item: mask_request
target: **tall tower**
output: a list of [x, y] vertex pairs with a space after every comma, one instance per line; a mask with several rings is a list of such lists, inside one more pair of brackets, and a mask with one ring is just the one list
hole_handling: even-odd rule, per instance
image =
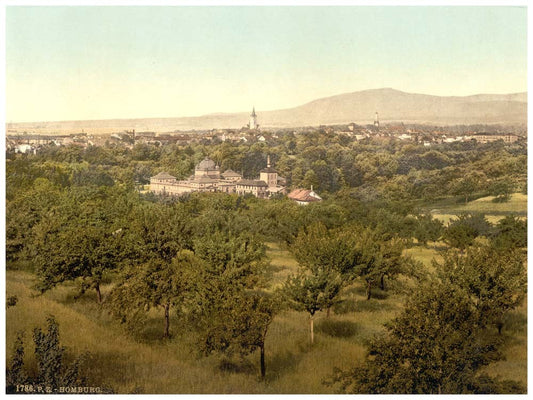
[[269, 154], [268, 156], [267, 154], [267, 168], [261, 170], [260, 173], [260, 180], [265, 182], [267, 183], [269, 188], [274, 188], [278, 185], [277, 180], [278, 182], [278, 175], [275, 169], [271, 167], [270, 158]]
[[374, 125], [378, 130], [379, 128], [379, 121], [378, 112], [376, 110], [375, 114]]
[[255, 107], [253, 107], [253, 110], [251, 116], [250, 114], [249, 128], [253, 130], [256, 129], [257, 129], [258, 125], [257, 124], [257, 116], [255, 112]]

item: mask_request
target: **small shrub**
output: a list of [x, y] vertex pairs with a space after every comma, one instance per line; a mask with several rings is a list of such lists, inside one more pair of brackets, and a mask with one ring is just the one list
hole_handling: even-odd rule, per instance
[[18, 300], [18, 297], [15, 295], [7, 297], [6, 302], [6, 308], [13, 307], [17, 304]]
[[336, 320], [330, 319], [326, 319], [321, 321], [317, 326], [317, 331], [333, 337], [344, 338], [350, 337], [355, 335], [358, 331], [358, 327], [356, 323], [348, 321]]

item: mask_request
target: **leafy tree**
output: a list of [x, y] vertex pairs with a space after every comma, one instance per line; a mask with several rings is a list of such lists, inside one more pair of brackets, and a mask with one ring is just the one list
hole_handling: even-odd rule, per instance
[[265, 341], [268, 329], [280, 305], [276, 295], [269, 295], [265, 293], [248, 291], [242, 291], [229, 289], [224, 301], [218, 303], [219, 309], [218, 313], [213, 313], [208, 326], [202, 333], [201, 351], [206, 355], [214, 351], [229, 354], [237, 353], [242, 356], [259, 349], [260, 353], [260, 372], [263, 379], [266, 374]]
[[128, 224], [124, 216], [128, 215], [128, 209], [132, 206], [128, 191], [123, 192], [121, 188], [98, 188], [84, 187], [70, 190], [63, 196], [60, 203], [42, 216], [41, 220], [32, 229], [32, 239], [29, 248], [30, 255], [36, 263], [38, 280], [36, 287], [43, 292], [65, 281], [76, 281], [80, 283], [82, 293], [90, 287], [96, 290], [98, 301], [102, 301], [100, 286], [106, 273], [116, 268], [124, 258], [123, 243], [123, 228]]
[[191, 300], [191, 314], [199, 333], [199, 349], [204, 355], [213, 352], [248, 354], [258, 347], [261, 352], [262, 365], [261, 370], [264, 375], [264, 339], [275, 312], [275, 308], [268, 298], [253, 292], [266, 284], [264, 274], [266, 265], [264, 260], [265, 254], [264, 246], [254, 237], [249, 234], [234, 235], [216, 231], [212, 235], [196, 238], [194, 245], [195, 254], [202, 260], [201, 267], [196, 269], [194, 276], [194, 295]]
[[439, 272], [439, 279], [431, 281], [416, 291], [409, 299], [403, 312], [386, 326], [387, 331], [385, 335], [374, 340], [371, 344], [365, 362], [348, 371], [337, 370], [330, 383], [338, 385], [341, 392], [358, 393], [404, 394], [411, 393], [493, 393], [499, 390], [524, 391], [517, 383], [499, 381], [480, 373], [480, 368], [503, 357], [500, 350], [504, 338], [490, 333], [489, 326], [500, 318], [502, 314], [516, 306], [523, 298], [525, 287], [524, 259], [516, 253], [508, 253], [488, 248], [483, 249], [471, 248], [464, 257], [453, 251], [446, 255], [443, 264], [435, 264]]
[[16, 389], [17, 385], [25, 385], [28, 381], [28, 377], [26, 372], [24, 368], [24, 352], [25, 354], [23, 339], [24, 341], [24, 336], [23, 332], [19, 332], [17, 335], [14, 346], [14, 352], [11, 360], [9, 364], [6, 369], [6, 393], [16, 393]]
[[142, 263], [153, 259], [160, 260], [170, 263], [182, 249], [192, 249], [193, 228], [190, 214], [183, 204], [177, 203], [170, 205], [155, 203], [142, 203], [132, 209], [128, 216], [129, 224], [124, 227], [122, 234], [124, 238], [123, 242], [124, 246], [125, 258], [131, 262], [137, 262]]
[[141, 265], [132, 267], [125, 272], [121, 281], [113, 288], [108, 301], [111, 313], [119, 317], [122, 321], [134, 326], [144, 314], [152, 308], [160, 307], [164, 312], [164, 338], [170, 338], [170, 307], [181, 307], [184, 303], [184, 298], [191, 289], [191, 277], [193, 269], [198, 267], [199, 261], [190, 250], [181, 250], [170, 264], [160, 259], [152, 259]]
[[478, 372], [481, 367], [501, 358], [498, 348], [501, 341], [493, 337], [484, 335], [479, 323], [479, 314], [473, 306], [467, 293], [458, 287], [439, 284], [433, 284], [430, 289], [426, 288], [417, 292], [408, 303], [404, 312], [387, 326], [387, 335], [372, 341], [365, 362], [349, 371], [337, 371], [333, 382], [340, 384], [340, 391], [351, 393], [394, 394], [480, 393]]
[[65, 361], [66, 349], [60, 345], [59, 336], [59, 327], [53, 316], [47, 317], [47, 331], [45, 332], [40, 328], [35, 328], [33, 333], [34, 349], [34, 353], [37, 364], [37, 375], [33, 374], [24, 366], [24, 346], [22, 333], [18, 334], [15, 344], [15, 351], [6, 375], [7, 380], [6, 385], [6, 391], [9, 393], [16, 393], [16, 385], [29, 384], [40, 387], [43, 393], [53, 393], [62, 386], [87, 386], [87, 378], [84, 371], [83, 366], [88, 355], [84, 354], [76, 358], [72, 363], [68, 364]]
[[53, 184], [47, 178], [36, 178], [31, 186], [7, 201], [6, 206], [6, 258], [9, 264], [14, 261], [26, 258], [31, 258], [27, 252], [32, 240], [32, 229], [45, 217], [47, 213], [54, 212], [62, 202], [63, 197], [59, 187]]
[[310, 315], [310, 323], [312, 328], [314, 314], [318, 311], [326, 309], [329, 316], [329, 310], [335, 303], [342, 287], [354, 279], [359, 274], [363, 264], [368, 264], [372, 259], [365, 258], [367, 254], [357, 244], [357, 238], [360, 233], [353, 230], [329, 229], [321, 222], [310, 225], [306, 230], [301, 230], [290, 250], [302, 268], [297, 275], [289, 277], [286, 289], [290, 297], [296, 304], [301, 303], [296, 307], [305, 309]]
[[36, 286], [41, 292], [51, 289], [59, 283], [81, 279], [81, 290], [82, 294], [88, 287], [96, 290], [98, 302], [102, 301], [100, 286], [105, 272], [115, 268], [117, 264], [118, 234], [114, 234], [110, 229], [103, 226], [88, 226], [80, 230], [78, 225], [73, 221], [72, 225], [65, 227], [58, 227], [56, 223], [51, 222], [54, 226], [51, 231], [42, 225], [36, 231], [34, 243], [36, 254], [38, 282]]
[[489, 187], [489, 193], [494, 197], [493, 202], [505, 202], [509, 201], [514, 189], [514, 185], [512, 181], [508, 178], [499, 179], [492, 182]]
[[481, 236], [487, 236], [491, 233], [492, 226], [482, 214], [463, 214], [458, 216], [458, 218], [451, 220], [448, 225], [443, 234], [443, 240], [452, 247], [463, 250], [473, 244], [476, 237]]
[[362, 260], [361, 250], [354, 247], [355, 242], [354, 238], [355, 230], [328, 229], [323, 223], [319, 222], [311, 225], [305, 230], [301, 230], [290, 250], [300, 265], [308, 269], [315, 267], [327, 268], [338, 271], [339, 273], [347, 275], [352, 272], [358, 266]]
[[455, 251], [451, 251], [445, 254], [443, 264], [434, 263], [440, 274], [441, 280], [450, 285], [458, 285], [469, 293], [472, 297], [472, 301], [479, 313], [481, 325], [495, 324], [501, 334], [505, 314], [520, 304], [525, 296], [527, 280], [525, 268], [525, 256], [519, 249], [497, 248], [490, 246], [484, 246], [477, 248], [470, 248], [463, 256]]
[[499, 247], [520, 248], [527, 247], [527, 219], [520, 219], [518, 216], [510, 215], [499, 220], [491, 237], [491, 241], [494, 245]]
[[484, 184], [486, 180], [485, 175], [481, 172], [471, 172], [456, 180], [452, 182], [452, 186], [451, 189], [452, 193], [464, 197], [466, 204], [471, 198], [472, 194], [478, 191]]
[[413, 233], [414, 237], [422, 244], [426, 245], [428, 241], [436, 241], [440, 238], [444, 231], [442, 222], [437, 219], [432, 217], [431, 214], [425, 214], [417, 217], [417, 225]]
[[300, 186], [302, 186], [305, 188], [310, 188], [312, 187], [317, 188], [321, 185], [320, 184], [318, 177], [315, 171], [311, 169], [310, 168], [305, 174], [302, 181], [301, 180]]
[[310, 340], [313, 345], [314, 341], [314, 316], [316, 312], [330, 308], [334, 303], [344, 285], [341, 273], [334, 269], [326, 267], [314, 266], [307, 271], [301, 270], [297, 274], [289, 276], [284, 286], [284, 291], [295, 309], [306, 311], [309, 315], [310, 319]]

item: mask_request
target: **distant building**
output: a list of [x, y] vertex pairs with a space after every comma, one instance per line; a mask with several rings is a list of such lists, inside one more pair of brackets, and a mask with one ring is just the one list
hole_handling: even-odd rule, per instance
[[259, 125], [257, 123], [257, 116], [255, 111], [255, 107], [253, 107], [253, 110], [251, 115], [250, 116], [249, 125], [248, 123], [248, 128], [252, 130], [258, 129]]
[[253, 180], [241, 179], [235, 183], [235, 189], [236, 193], [240, 195], [251, 194], [259, 198], [268, 198], [268, 190], [267, 192], [268, 187], [267, 183], [261, 180]]
[[305, 189], [295, 189], [288, 194], [288, 198], [296, 202], [301, 205], [306, 205], [310, 203], [315, 202], [322, 201], [322, 198], [315, 193], [311, 186], [311, 190]]
[[185, 180], [178, 180], [173, 176], [166, 172], [162, 172], [150, 178], [150, 191], [159, 194], [178, 195], [195, 192], [212, 192], [235, 193], [240, 195], [251, 194], [259, 198], [267, 198], [276, 193], [285, 193], [284, 181], [270, 165], [270, 157], [267, 155], [267, 168], [261, 170], [259, 179], [255, 180], [243, 179], [242, 175], [230, 169], [221, 173], [218, 165], [212, 160], [207, 157], [203, 160], [195, 167], [194, 174]]
[[516, 135], [512, 134], [486, 133], [475, 133], [470, 137], [481, 143], [485, 143], [497, 141], [502, 140], [507, 143], [513, 143], [520, 139], [520, 137]]

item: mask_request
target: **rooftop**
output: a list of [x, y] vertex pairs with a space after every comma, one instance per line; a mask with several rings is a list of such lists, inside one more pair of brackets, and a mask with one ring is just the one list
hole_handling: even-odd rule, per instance
[[241, 177], [242, 175], [230, 169], [227, 170], [221, 174], [224, 177]]
[[205, 157], [205, 159], [200, 162], [196, 167], [196, 170], [200, 170], [204, 171], [213, 170], [217, 169], [215, 162], [207, 157]]
[[268, 187], [266, 186], [268, 186], [266, 182], [259, 180], [252, 180], [242, 179], [236, 182], [237, 185], [256, 186]]
[[167, 172], [161, 172], [151, 178], [163, 180], [172, 179], [176, 179], [175, 177], [171, 175]]
[[322, 200], [314, 191], [306, 189], [295, 189], [288, 194], [288, 198], [292, 199], [293, 200], [305, 202], [311, 202], [320, 201]]

